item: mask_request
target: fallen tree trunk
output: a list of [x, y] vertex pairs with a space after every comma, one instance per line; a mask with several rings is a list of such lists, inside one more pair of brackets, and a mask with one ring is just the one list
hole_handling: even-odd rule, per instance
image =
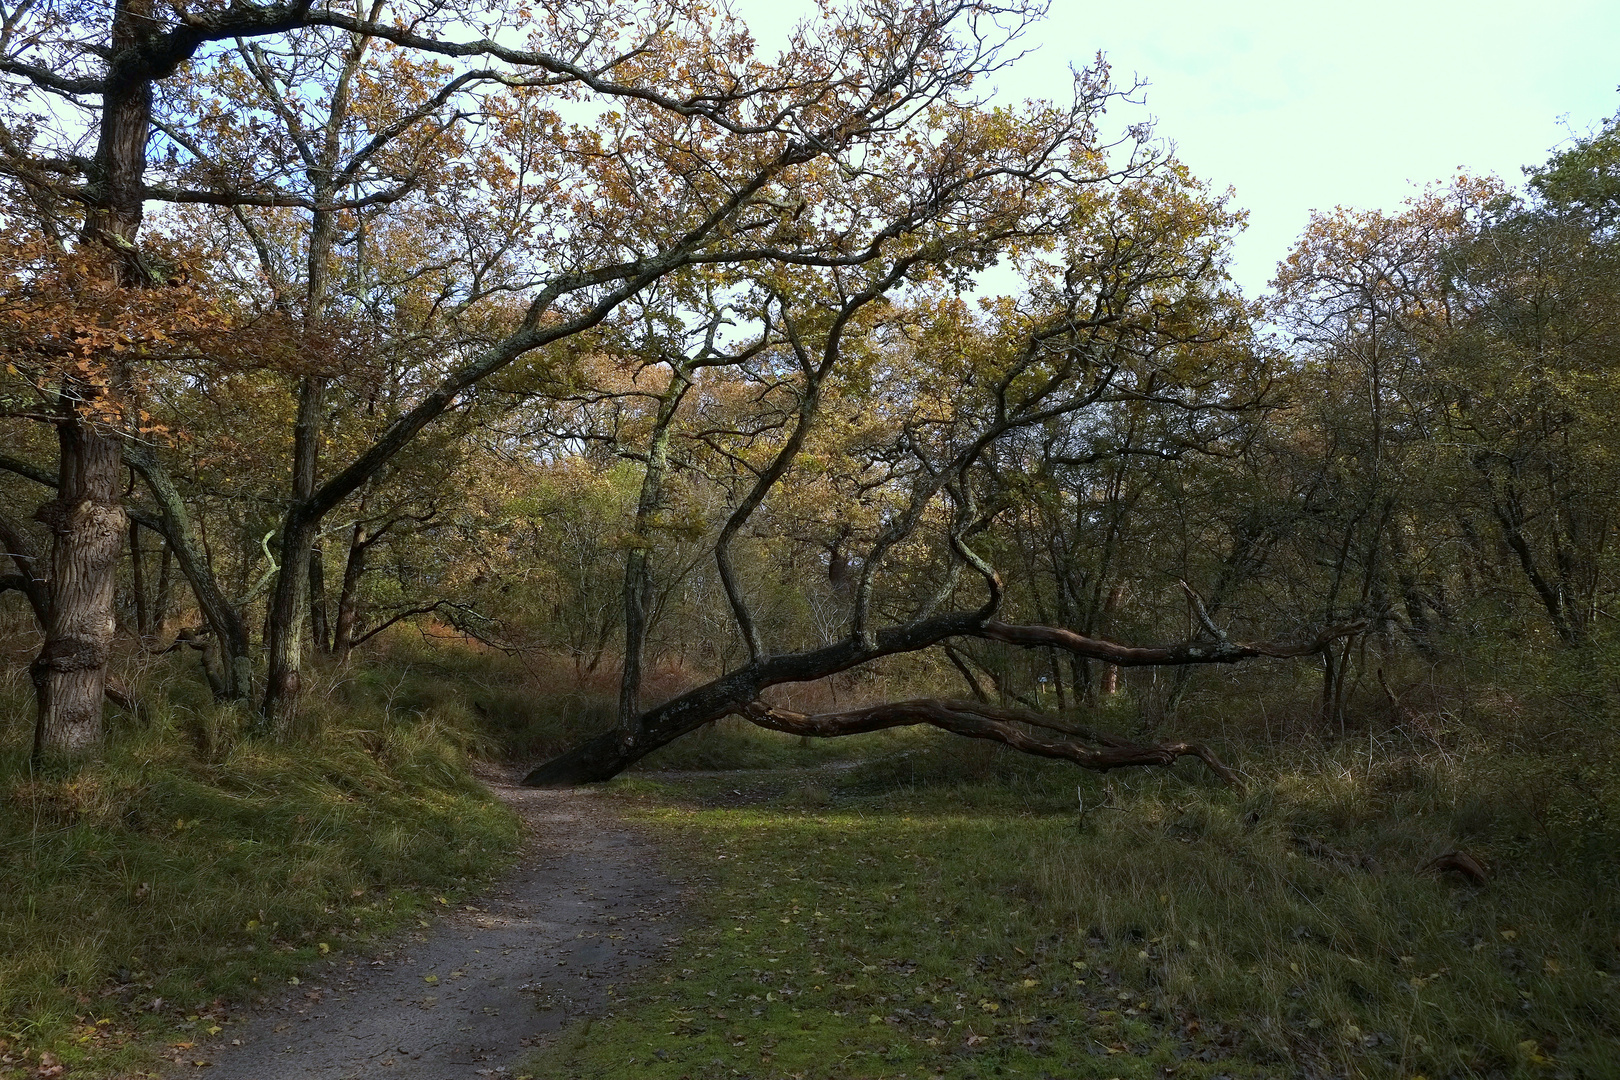
[[[1241, 780], [1207, 747], [1198, 743], [1174, 742], [1142, 744], [1059, 725], [1041, 714], [971, 702], [934, 699], [917, 699], [830, 713], [808, 715], [777, 708], [755, 701], [739, 712], [758, 726], [791, 734], [814, 737], [836, 737], [906, 726], [930, 725], [965, 737], [995, 741], [1029, 754], [1066, 760], [1090, 770], [1104, 772], [1120, 767], [1169, 766], [1182, 756], [1196, 756], [1227, 785], [1242, 788]], [[1066, 734], [1070, 738], [1057, 738], [1026, 730], [1020, 724]]]
[[[603, 732], [531, 771], [523, 781], [530, 787], [564, 787], [608, 780], [649, 753], [710, 722], [735, 713], [760, 721], [752, 714], [765, 688], [782, 683], [815, 681], [886, 656], [918, 651], [957, 637], [979, 637], [1027, 647], [1051, 647], [1127, 666], [1232, 663], [1255, 657], [1287, 658], [1313, 654], [1331, 641], [1362, 628], [1362, 624], [1328, 628], [1304, 643], [1235, 643], [1224, 640], [1146, 647], [1128, 646], [1058, 628], [1013, 625], [987, 621], [980, 612], [956, 612], [889, 628], [869, 636], [855, 635], [810, 652], [761, 657], [735, 671], [697, 687], [642, 714], [633, 728]], [[1096, 748], [1036, 736], [1009, 725], [1019, 723], [1082, 736], [1036, 713], [963, 704], [934, 719], [897, 720], [880, 726], [927, 722], [951, 731], [954, 722], [970, 737], [993, 739], [1032, 753], [1064, 758], [1088, 768], [1115, 768], [1136, 765], [1165, 766], [1179, 756], [1197, 756], [1230, 783], [1236, 780], [1207, 750], [1185, 742], [1145, 746], [1088, 734], [1083, 740], [1100, 744]], [[874, 708], [902, 708], [915, 702]], [[876, 728], [851, 728], [838, 734]]]

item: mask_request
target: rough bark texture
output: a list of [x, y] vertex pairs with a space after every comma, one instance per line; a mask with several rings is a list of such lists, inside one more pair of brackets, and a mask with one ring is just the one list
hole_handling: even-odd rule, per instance
[[[117, 486], [122, 439], [109, 425], [119, 410], [108, 394], [112, 381], [104, 374], [94, 380], [66, 378], [58, 400], [59, 479], [57, 499], [43, 507], [38, 516], [51, 529], [50, 610], [42, 649], [30, 668], [38, 699], [33, 756], [80, 756], [94, 751], [101, 739], [101, 716], [109, 646], [114, 627], [115, 570], [127, 527]], [[151, 124], [152, 80], [127, 69], [127, 60], [141, 48], [153, 25], [151, 0], [119, 0], [113, 14], [111, 45], [113, 57], [103, 94], [97, 148], [88, 174], [90, 199], [83, 230], [85, 239], [105, 243], [123, 257], [121, 286], [134, 288], [146, 284], [134, 246], [144, 203], [145, 146]]]
[[80, 757], [94, 752], [102, 738], [102, 708], [110, 644], [114, 628], [115, 567], [122, 551], [128, 525], [118, 493], [122, 440], [75, 411], [58, 426], [61, 455], [57, 498], [40, 509], [38, 516], [50, 528], [53, 538], [50, 565], [50, 600], [44, 644], [29, 670], [38, 696], [33, 757]]

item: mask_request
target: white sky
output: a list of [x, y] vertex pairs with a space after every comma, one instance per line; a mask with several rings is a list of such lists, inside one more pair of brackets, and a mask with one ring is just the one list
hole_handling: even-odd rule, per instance
[[[1482, 0], [1363, 0], [1354, 4], [1269, 0], [1140, 0], [1104, 3], [1052, 0], [1052, 15], [1029, 40], [1039, 50], [999, 80], [1003, 99], [1064, 96], [1069, 64], [1086, 64], [1099, 49], [1107, 53], [1119, 82], [1138, 74], [1149, 81], [1146, 108], [1195, 174], [1236, 190], [1237, 203], [1250, 211], [1249, 229], [1236, 245], [1233, 273], [1249, 296], [1261, 292], [1315, 207], [1393, 208], [1423, 184], [1462, 169], [1520, 181], [1520, 166], [1544, 161], [1550, 149], [1620, 109], [1620, 3], [1615, 0], [1545, 0], [1537, 4]], [[811, 11], [809, 0], [734, 0], [734, 8], [770, 53], [789, 25]], [[1139, 117], [1119, 113], [1120, 125]]]

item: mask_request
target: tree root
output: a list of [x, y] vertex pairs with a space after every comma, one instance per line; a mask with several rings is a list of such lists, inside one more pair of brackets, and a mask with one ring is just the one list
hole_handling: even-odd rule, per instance
[[[919, 699], [875, 705], [833, 713], [805, 714], [777, 708], [756, 699], [735, 711], [761, 727], [802, 736], [829, 738], [906, 726], [925, 724], [963, 736], [999, 742], [1025, 753], [1065, 760], [1097, 773], [1125, 767], [1167, 767], [1183, 756], [1197, 757], [1226, 784], [1242, 791], [1242, 782], [1207, 745], [1183, 742], [1142, 744], [1064, 724], [1038, 713], [975, 702], [935, 699]], [[1056, 738], [1028, 727], [1063, 734], [1069, 738]]]

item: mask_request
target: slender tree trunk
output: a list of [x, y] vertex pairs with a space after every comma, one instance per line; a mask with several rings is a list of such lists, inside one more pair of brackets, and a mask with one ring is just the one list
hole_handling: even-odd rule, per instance
[[150, 626], [146, 592], [142, 550], [140, 540], [140, 525], [132, 520], [129, 525], [129, 543], [131, 563], [131, 582], [138, 637], [144, 641], [150, 635]]
[[315, 649], [319, 653], [330, 655], [333, 651], [327, 609], [323, 547], [319, 542], [311, 547], [309, 559], [310, 621], [311, 636]]
[[[1117, 583], [1109, 590], [1102, 612], [1102, 634], [1111, 633], [1113, 618], [1123, 600], [1125, 589], [1124, 583]], [[1119, 665], [1105, 665], [1100, 691], [1102, 695], [1109, 696], [1117, 693], [1119, 685]]]
[[[294, 435], [291, 498], [282, 529], [279, 567], [267, 616], [268, 673], [262, 713], [267, 723], [284, 737], [292, 732], [301, 680], [303, 626], [309, 592], [310, 559], [322, 514], [312, 506], [318, 474], [321, 426], [327, 379], [312, 373], [300, 381]], [[340, 133], [348, 111], [349, 86], [366, 44], [364, 39], [352, 38], [345, 66], [338, 77], [329, 110], [318, 164], [308, 170], [317, 206], [329, 205], [335, 196], [334, 175], [340, 155]], [[330, 262], [338, 226], [333, 211], [317, 209], [311, 219], [304, 318], [306, 334], [319, 334], [330, 291]]]
[[1522, 528], [1524, 514], [1516, 494], [1510, 488], [1505, 496], [1498, 496], [1493, 502], [1493, 510], [1500, 526], [1504, 540], [1517, 557], [1521, 569], [1540, 600], [1556, 635], [1567, 645], [1574, 646], [1582, 643], [1575, 627], [1568, 619], [1562, 591], [1542, 574]]
[[650, 532], [658, 526], [657, 517], [663, 506], [663, 480], [667, 465], [671, 421], [689, 383], [682, 366], [673, 365], [671, 384], [664, 397], [649, 445], [647, 461], [635, 519], [635, 542], [627, 553], [623, 595], [625, 624], [625, 646], [617, 727], [625, 738], [634, 738], [638, 718], [646, 639], [653, 596]]
[[166, 542], [162, 548], [152, 614], [152, 632], [160, 638], [165, 634], [170, 596], [172, 551], [170, 546]]
[[128, 526], [118, 493], [122, 439], [84, 415], [81, 403], [64, 394], [64, 416], [59, 423], [60, 458], [58, 496], [37, 514], [51, 529], [53, 540], [50, 566], [51, 602], [43, 646], [30, 670], [38, 698], [33, 757], [80, 757], [94, 753], [102, 739], [102, 706], [114, 620], [115, 571]]
[[0, 508], [0, 556], [8, 556], [18, 573], [9, 577], [10, 586], [23, 592], [33, 612], [38, 626], [42, 631], [49, 621], [50, 599], [49, 584], [45, 576], [46, 572], [45, 561], [34, 548], [21, 523], [13, 519]]
[[353, 647], [358, 613], [358, 587], [364, 572], [369, 547], [364, 526], [357, 521], [353, 529], [338, 601], [332, 637], [332, 654], [340, 660], [345, 659]]
[[146, 447], [127, 447], [123, 459], [141, 475], [161, 511], [168, 534], [159, 584], [159, 629], [166, 616], [170, 552], [191, 587], [204, 619], [213, 631], [221, 669], [218, 677], [210, 676], [210, 686], [218, 699], [237, 702], [252, 697], [252, 665], [248, 629], [240, 611], [231, 603], [216, 580], [212, 566], [179, 492], [153, 451]]
[[309, 559], [319, 522], [312, 520], [307, 508], [315, 487], [321, 414], [324, 406], [325, 380], [309, 375], [300, 384], [298, 409], [295, 423], [292, 499], [282, 527], [279, 548], [280, 563], [267, 615], [266, 629], [268, 670], [263, 710], [264, 719], [281, 735], [291, 734], [301, 683], [303, 624], [307, 614]]

